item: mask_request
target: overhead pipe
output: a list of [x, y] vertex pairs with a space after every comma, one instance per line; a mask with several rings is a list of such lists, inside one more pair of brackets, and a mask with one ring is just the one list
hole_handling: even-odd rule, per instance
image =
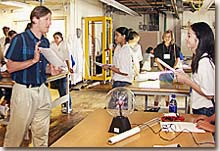
[[177, 19], [180, 19], [179, 16], [177, 8], [176, 0], [171, 0], [171, 2], [175, 15]]

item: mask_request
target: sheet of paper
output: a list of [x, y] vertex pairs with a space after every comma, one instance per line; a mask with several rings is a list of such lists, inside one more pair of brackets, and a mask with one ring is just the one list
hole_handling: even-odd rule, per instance
[[143, 88], [160, 88], [160, 81], [158, 80], [154, 81], [148, 81], [140, 82], [138, 85], [138, 87]]
[[206, 132], [202, 129], [200, 129], [196, 127], [196, 123], [188, 122], [160, 122], [160, 123], [162, 130], [162, 131], [171, 132], [189, 132], [200, 133], [204, 133]]
[[142, 73], [138, 74], [138, 75], [135, 80], [138, 81], [145, 81], [149, 80], [150, 81], [154, 81], [159, 79], [160, 72], [145, 72], [147, 73]]
[[[97, 61], [93, 62], [98, 66], [103, 67], [101, 66], [105, 65], [99, 62], [95, 62]], [[112, 66], [112, 64], [108, 64], [106, 65]]]
[[56, 67], [59, 67], [63, 69], [67, 67], [67, 66], [61, 58], [50, 48], [45, 48], [39, 47], [39, 48], [41, 52], [48, 61]]
[[160, 59], [158, 58], [157, 57], [157, 61], [165, 67], [172, 71], [173, 72], [175, 72], [175, 69], [171, 67], [166, 63]]
[[96, 65], [102, 67], [103, 65], [103, 64], [98, 62], [94, 62]]
[[144, 81], [155, 81], [159, 79], [160, 74], [165, 73], [172, 73], [172, 71], [162, 71], [158, 72], [147, 72], [138, 74], [138, 75], [135, 79], [135, 81], [139, 82]]

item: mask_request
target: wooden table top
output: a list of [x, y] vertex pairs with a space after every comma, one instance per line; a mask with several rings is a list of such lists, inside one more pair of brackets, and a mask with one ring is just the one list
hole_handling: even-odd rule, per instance
[[[11, 77], [2, 77], [4, 78], [0, 79], [0, 87], [12, 87], [15, 82], [13, 81], [12, 81]], [[67, 76], [65, 75], [68, 73], [64, 73], [57, 75], [52, 75], [54, 76], [50, 75], [47, 75], [47, 78], [46, 83], [56, 80]]]
[[139, 74], [135, 79], [131, 85], [127, 87], [133, 91], [133, 92], [137, 94], [137, 93], [141, 94], [141, 93], [145, 94], [149, 93], [150, 94], [154, 94], [156, 95], [160, 93], [168, 93], [166, 94], [173, 93], [178, 94], [189, 95], [190, 91], [190, 87], [188, 86], [177, 82], [175, 78], [170, 75], [173, 80], [169, 82], [170, 81], [163, 81], [159, 80], [161, 74], [167, 73], [167, 77], [169, 74], [169, 72], [162, 71], [158, 72], [144, 72]]
[[[194, 142], [192, 137], [190, 133], [183, 133], [178, 137], [172, 141], [168, 142], [161, 139], [158, 134], [154, 134], [149, 128], [144, 129], [139, 133], [113, 145], [108, 144], [108, 139], [117, 134], [110, 133], [108, 132], [111, 122], [112, 118], [105, 109], [100, 109], [91, 113], [82, 121], [63, 136], [54, 143], [49, 147], [153, 147], [153, 145], [162, 145], [175, 144], [175, 143], [179, 144], [183, 147], [214, 147], [214, 144], [208, 144], [199, 146]], [[135, 127], [154, 118], [163, 116], [163, 113], [153, 112], [133, 112], [129, 117], [130, 122], [132, 127]], [[193, 135], [198, 142], [214, 142], [213, 138], [211, 133], [205, 132], [207, 133], [193, 133]], [[185, 116], [185, 121], [192, 121], [197, 115], [189, 114], [180, 114]], [[179, 133], [169, 133], [161, 132], [160, 134], [167, 138], [171, 138], [177, 135]], [[158, 124], [152, 127], [156, 131], [160, 130], [160, 125]]]
[[135, 81], [127, 88], [129, 88], [133, 91], [138, 92], [146, 92], [169, 93], [177, 93], [188, 94], [189, 96], [190, 91], [190, 87], [186, 85], [181, 84], [174, 81], [175, 82], [170, 83], [157, 80], [153, 81]]

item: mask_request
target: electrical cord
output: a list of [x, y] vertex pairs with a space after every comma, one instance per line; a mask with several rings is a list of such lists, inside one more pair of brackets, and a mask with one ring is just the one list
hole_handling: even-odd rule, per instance
[[[190, 133], [190, 135], [195, 143], [195, 144], [199, 146], [207, 144], [216, 144], [212, 142], [198, 142], [197, 140], [191, 131], [187, 129], [183, 129], [180, 133], [179, 131], [178, 133], [175, 137], [169, 138], [165, 138], [167, 137], [162, 136], [160, 132], [164, 129], [162, 128], [161, 128], [157, 131], [154, 130], [150, 125], [146, 124], [131, 124], [134, 125], [143, 125], [149, 128], [153, 133], [157, 135], [157, 133], [162, 140], [170, 142], [174, 140], [186, 131]], [[173, 129], [172, 126], [172, 125], [176, 126], [174, 124], [170, 124], [170, 129], [171, 127], [172, 132], [176, 132], [174, 127]], [[169, 131], [165, 131], [166, 135]]]
[[[167, 138], [163, 136], [162, 136], [160, 132], [162, 131], [162, 128], [160, 128], [160, 130], [158, 132], [154, 131], [152, 127], [148, 125], [146, 125], [154, 134], [158, 134], [159, 132], [159, 137], [164, 140], [166, 141], [170, 141], [168, 142], [172, 141], [178, 137], [186, 131], [187, 131], [192, 135], [190, 135], [195, 143], [199, 146], [201, 145], [208, 144], [216, 144], [212, 142], [198, 142], [193, 134], [190, 130], [186, 129], [184, 129], [175, 136], [176, 137], [171, 138]], [[173, 132], [177, 132], [173, 129], [172, 128]]]

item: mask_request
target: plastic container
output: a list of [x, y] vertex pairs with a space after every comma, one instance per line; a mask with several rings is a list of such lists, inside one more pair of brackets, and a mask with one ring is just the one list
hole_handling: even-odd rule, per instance
[[171, 95], [171, 99], [169, 103], [169, 112], [172, 113], [177, 113], [177, 105], [176, 96], [177, 95], [173, 94]]

